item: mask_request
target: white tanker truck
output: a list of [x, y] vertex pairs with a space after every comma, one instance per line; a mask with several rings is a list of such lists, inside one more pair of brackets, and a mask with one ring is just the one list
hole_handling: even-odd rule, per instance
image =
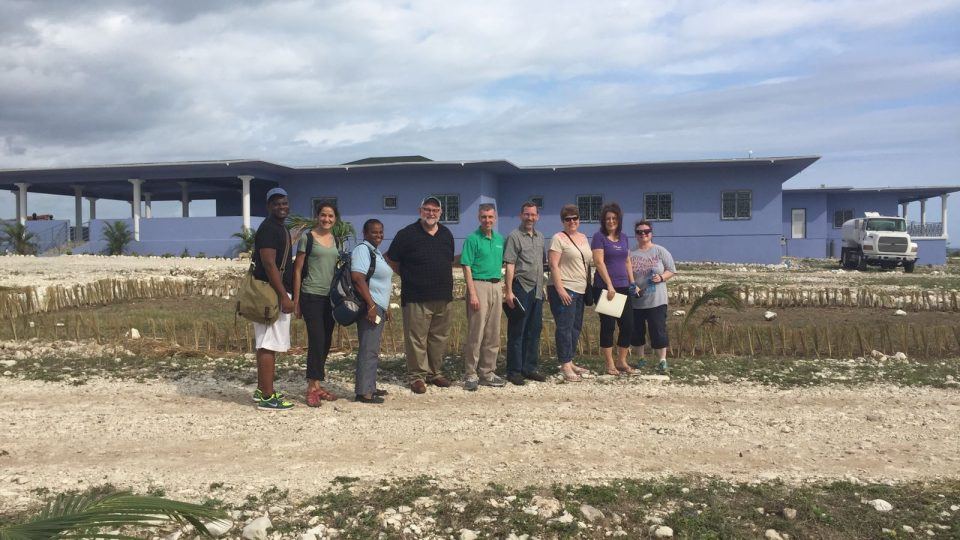
[[883, 216], [875, 212], [864, 212], [865, 217], [846, 221], [842, 226], [841, 265], [847, 269], [862, 269], [869, 265], [890, 269], [902, 265], [906, 273], [913, 272], [917, 258], [918, 248], [917, 244], [911, 241], [905, 220], [900, 217]]

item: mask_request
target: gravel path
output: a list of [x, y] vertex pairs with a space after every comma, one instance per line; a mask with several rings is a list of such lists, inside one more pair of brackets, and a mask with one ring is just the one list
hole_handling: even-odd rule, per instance
[[[780, 477], [790, 482], [851, 475], [861, 479], [898, 481], [957, 476], [960, 471], [960, 392], [881, 386], [862, 388], [828, 387], [782, 390], [750, 385], [683, 386], [650, 381], [568, 384], [547, 383], [466, 393], [459, 388], [436, 389], [420, 397], [392, 384], [385, 406], [362, 405], [343, 399], [312, 410], [301, 404], [289, 413], [258, 412], [250, 401], [250, 387], [203, 378], [143, 383], [96, 379], [80, 386], [5, 378], [0, 386], [0, 397], [8, 406], [2, 416], [4, 436], [0, 442], [0, 510], [18, 508], [36, 499], [39, 487], [55, 492], [105, 483], [146, 491], [151, 486], [162, 486], [168, 495], [202, 500], [210, 483], [223, 482], [236, 500], [275, 484], [297, 497], [319, 492], [335, 476], [355, 476], [370, 482], [388, 476], [432, 475], [451, 485], [583, 483], [618, 477], [649, 477], [674, 474], [715, 475], [736, 481]], [[349, 381], [333, 382], [343, 396], [350, 393]], [[290, 380], [282, 384], [292, 392], [303, 383]]]

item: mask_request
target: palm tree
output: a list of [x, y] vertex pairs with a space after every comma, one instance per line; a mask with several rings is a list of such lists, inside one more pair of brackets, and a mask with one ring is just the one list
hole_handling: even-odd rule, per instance
[[[344, 249], [347, 240], [356, 240], [356, 231], [351, 222], [340, 220], [337, 221], [332, 230], [338, 249]], [[287, 220], [287, 228], [292, 231], [295, 239], [299, 237], [303, 232], [316, 226], [316, 220], [304, 216], [294, 215], [290, 215]]]
[[[61, 494], [48, 504], [41, 513], [23, 523], [0, 526], [0, 540], [26, 540], [82, 538], [130, 539], [134, 537], [111, 531], [127, 526], [156, 528], [170, 521], [183, 525], [190, 523], [202, 535], [211, 536], [203, 521], [226, 520], [224, 511], [200, 505], [175, 501], [159, 497], [132, 495], [128, 493], [85, 493], [81, 494]], [[107, 528], [112, 532], [99, 532], [103, 528]]]
[[[738, 295], [738, 289], [736, 285], [729, 283], [722, 283], [705, 292], [691, 304], [681, 324], [678, 342], [681, 355], [684, 347], [684, 338], [687, 326], [694, 314], [701, 308], [711, 303], [717, 303], [724, 304], [739, 311], [744, 310], [743, 303]], [[700, 326], [716, 322], [716, 317], [708, 317], [702, 320]]]
[[107, 242], [107, 246], [106, 250], [109, 255], [122, 255], [133, 238], [132, 234], [125, 221], [106, 222], [102, 235], [102, 239]]
[[35, 236], [33, 233], [28, 231], [24, 224], [17, 222], [4, 222], [2, 225], [2, 234], [3, 242], [8, 245], [16, 254], [27, 255], [36, 254], [37, 249], [34, 242]]
[[241, 240], [240, 251], [249, 253], [253, 251], [255, 243], [255, 231], [249, 228], [245, 228], [238, 232], [233, 234], [230, 236], [238, 238]]

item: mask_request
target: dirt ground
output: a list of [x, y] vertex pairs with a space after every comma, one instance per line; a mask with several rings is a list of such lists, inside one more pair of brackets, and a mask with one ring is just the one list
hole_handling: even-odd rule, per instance
[[[396, 385], [385, 385], [391, 393], [385, 406], [369, 406], [342, 399], [313, 410], [296, 395], [297, 407], [289, 413], [258, 412], [249, 400], [252, 388], [206, 378], [144, 383], [95, 379], [81, 386], [6, 378], [0, 386], [0, 399], [8, 405], [0, 416], [4, 435], [0, 444], [0, 510], [18, 509], [38, 499], [44, 488], [54, 492], [107, 483], [142, 491], [161, 485], [168, 495], [203, 500], [209, 484], [221, 481], [238, 501], [271, 485], [290, 490], [292, 496], [316, 494], [336, 476], [352, 476], [371, 483], [385, 477], [436, 476], [443, 484], [481, 486], [493, 481], [514, 486], [593, 482], [622, 477], [656, 477], [675, 474], [714, 475], [733, 480], [761, 480], [779, 477], [789, 482], [851, 475], [861, 479], [901, 481], [960, 475], [960, 391], [879, 386], [861, 388], [823, 387], [783, 390], [751, 385], [685, 386], [636, 378], [609, 383], [590, 381], [578, 384], [544, 383], [467, 393], [459, 388], [431, 389], [419, 397]], [[331, 384], [343, 397], [352, 393], [349, 379]], [[280, 386], [299, 395], [301, 380], [286, 380]]]

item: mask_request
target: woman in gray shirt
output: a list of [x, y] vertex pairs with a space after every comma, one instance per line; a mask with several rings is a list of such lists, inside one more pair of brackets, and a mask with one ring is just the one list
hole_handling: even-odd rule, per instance
[[634, 274], [633, 278], [638, 288], [638, 295], [632, 298], [634, 328], [631, 334], [631, 344], [639, 354], [641, 359], [638, 367], [645, 363], [643, 357], [647, 331], [649, 331], [651, 345], [658, 355], [658, 371], [667, 372], [666, 349], [669, 344], [666, 324], [668, 299], [667, 295], [666, 282], [676, 274], [675, 264], [671, 254], [663, 247], [652, 243], [653, 229], [652, 224], [644, 219], [635, 223], [634, 230], [639, 248], [630, 252], [631, 263]]

